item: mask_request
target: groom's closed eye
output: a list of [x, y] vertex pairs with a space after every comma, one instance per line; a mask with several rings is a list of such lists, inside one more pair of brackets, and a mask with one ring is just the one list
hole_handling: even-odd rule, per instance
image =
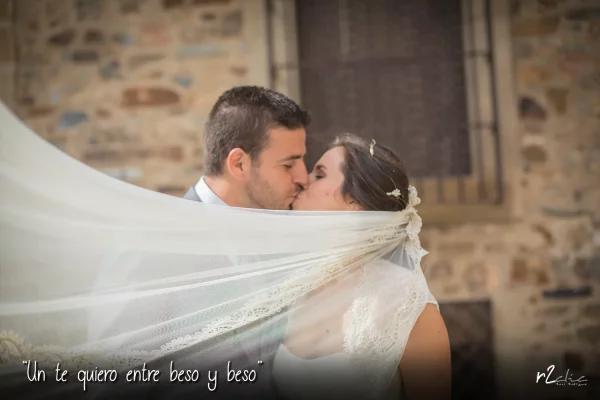
[[284, 164], [280, 164], [286, 169], [289, 170], [293, 168], [296, 160], [301, 160], [305, 157], [301, 155], [292, 155], [279, 160], [278, 159], [278, 163], [282, 163]]

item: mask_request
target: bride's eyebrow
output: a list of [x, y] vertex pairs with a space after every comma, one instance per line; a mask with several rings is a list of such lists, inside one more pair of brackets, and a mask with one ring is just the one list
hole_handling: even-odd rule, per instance
[[317, 165], [313, 168], [318, 171], [325, 171], [327, 169], [324, 165], [320, 164]]

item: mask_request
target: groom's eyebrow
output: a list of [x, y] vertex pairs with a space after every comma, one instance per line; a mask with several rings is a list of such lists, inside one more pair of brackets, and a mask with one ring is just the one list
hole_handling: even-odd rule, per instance
[[301, 155], [292, 155], [287, 157], [286, 157], [277, 161], [278, 162], [283, 162], [295, 160], [299, 159], [303, 159], [305, 157]]

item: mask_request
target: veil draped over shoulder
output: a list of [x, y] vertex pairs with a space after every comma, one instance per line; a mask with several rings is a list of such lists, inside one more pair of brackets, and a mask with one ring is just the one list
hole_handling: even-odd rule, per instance
[[[192, 358], [207, 364], [237, 360], [239, 368], [256, 367], [258, 360], [271, 360], [292, 318], [297, 333], [311, 329], [323, 321], [342, 320], [338, 345], [363, 371], [371, 396], [385, 389], [396, 373], [410, 330], [431, 296], [419, 265], [424, 252], [419, 243], [420, 220], [415, 208], [419, 201], [414, 189], [407, 209], [401, 212], [314, 212], [251, 210], [203, 204], [153, 192], [116, 180], [74, 159], [45, 142], [2, 106], [0, 115], [0, 360], [3, 366], [23, 366], [23, 361], [34, 360], [42, 367], [53, 370], [58, 362], [66, 370], [111, 368], [122, 372], [148, 363]], [[321, 302], [306, 301], [322, 295]]]

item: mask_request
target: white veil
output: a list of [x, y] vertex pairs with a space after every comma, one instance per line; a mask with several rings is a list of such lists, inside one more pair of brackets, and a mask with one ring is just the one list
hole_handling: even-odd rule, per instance
[[[0, 110], [0, 358], [7, 378], [28, 359], [53, 372], [57, 364], [69, 371], [112, 367], [122, 373], [145, 363], [169, 364], [173, 360], [211, 367], [234, 359], [236, 369], [253, 368], [271, 361], [293, 316], [295, 333], [344, 314], [343, 327], [334, 340], [364, 371], [371, 396], [386, 389], [395, 374], [410, 330], [431, 297], [419, 265], [424, 252], [419, 245], [420, 220], [415, 208], [419, 201], [413, 189], [408, 208], [401, 212], [286, 212], [240, 209], [198, 203], [157, 193], [113, 179], [69, 157], [37, 136], [3, 106]], [[335, 290], [315, 290], [332, 284]]]

